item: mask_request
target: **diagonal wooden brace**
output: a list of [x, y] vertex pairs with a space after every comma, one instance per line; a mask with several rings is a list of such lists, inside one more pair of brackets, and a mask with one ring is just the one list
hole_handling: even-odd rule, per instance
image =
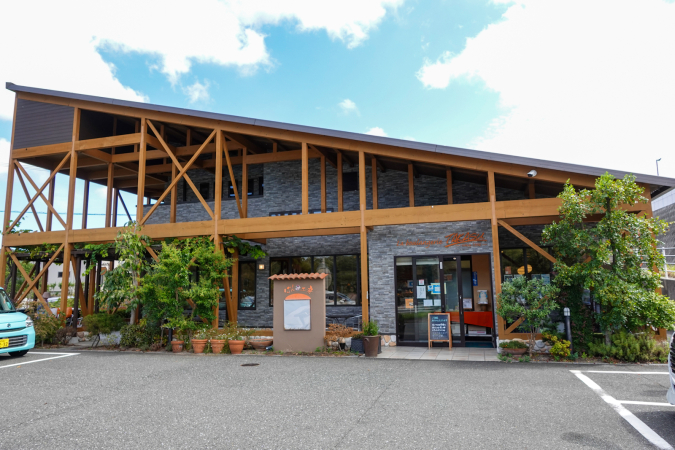
[[[35, 279], [31, 280], [29, 284], [25, 293], [24, 293], [18, 298], [17, 303], [20, 303], [30, 291], [34, 288], [44, 275], [47, 271], [50, 266], [61, 252], [64, 248], [64, 244], [63, 243], [54, 253], [48, 262], [44, 266], [40, 272]], [[31, 279], [23, 277], [26, 279]]]
[[[14, 169], [19, 180], [27, 201], [30, 202], [30, 196], [20, 170], [16, 166]], [[44, 232], [44, 229], [42, 225], [36, 210], [34, 204], [30, 204], [30, 208], [33, 214], [37, 224], [40, 232]], [[15, 162], [18, 164], [18, 161]]]
[[[32, 289], [35, 294], [37, 299], [42, 303], [49, 315], [54, 315], [51, 310], [48, 304], [39, 291], [35, 286], [35, 281], [32, 281]], [[12, 251], [9, 254], [12, 259], [19, 269], [26, 280], [30, 279], [30, 277]], [[39, 281], [39, 277], [35, 279]]]

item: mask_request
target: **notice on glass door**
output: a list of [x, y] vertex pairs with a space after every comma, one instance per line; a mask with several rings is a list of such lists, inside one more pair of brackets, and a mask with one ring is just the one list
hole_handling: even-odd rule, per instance
[[417, 298], [420, 299], [426, 299], [426, 287], [424, 286], [417, 286]]

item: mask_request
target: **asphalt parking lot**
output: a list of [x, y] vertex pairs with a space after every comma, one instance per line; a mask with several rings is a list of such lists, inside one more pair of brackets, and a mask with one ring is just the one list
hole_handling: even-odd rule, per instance
[[644, 435], [581, 378], [586, 377], [617, 402], [644, 402], [653, 404], [620, 403], [669, 446], [675, 446], [675, 407], [666, 406], [667, 366], [627, 366], [544, 364], [506, 364], [497, 362], [396, 360], [353, 358], [319, 358], [264, 356], [225, 356], [158, 353], [147, 354], [85, 351], [76, 355], [45, 351], [14, 360], [0, 354], [0, 373], [4, 382], [1, 395], [4, 414], [0, 431], [0, 449], [40, 448], [360, 448], [596, 448], [619, 449], [655, 448]]

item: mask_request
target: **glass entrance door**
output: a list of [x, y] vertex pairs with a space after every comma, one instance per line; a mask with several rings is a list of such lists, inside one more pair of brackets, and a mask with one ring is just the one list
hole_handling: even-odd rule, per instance
[[428, 339], [428, 314], [432, 312], [442, 312], [442, 299], [440, 273], [440, 257], [423, 257], [408, 257], [396, 258], [396, 298], [397, 320], [397, 338], [398, 342], [419, 343], [426, 343]]
[[443, 262], [443, 290], [445, 305], [445, 312], [450, 313], [451, 329], [453, 344], [455, 346], [464, 346], [464, 328], [462, 303], [461, 288], [461, 264], [458, 264], [459, 257], [446, 257]]

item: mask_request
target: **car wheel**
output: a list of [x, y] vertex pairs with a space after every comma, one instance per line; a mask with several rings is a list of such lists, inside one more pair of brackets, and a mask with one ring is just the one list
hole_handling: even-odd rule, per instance
[[22, 350], [24, 351], [10, 352], [9, 351], [9, 355], [12, 357], [20, 357], [25, 356], [28, 352], [28, 350]]

